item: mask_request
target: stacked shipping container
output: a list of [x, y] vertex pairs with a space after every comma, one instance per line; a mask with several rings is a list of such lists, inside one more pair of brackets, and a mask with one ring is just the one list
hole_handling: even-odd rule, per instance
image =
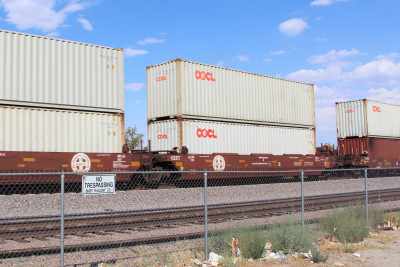
[[189, 153], [200, 153], [209, 154], [214, 152], [247, 154], [254, 153], [293, 154], [315, 154], [315, 117], [313, 85], [209, 65], [176, 59], [171, 61], [152, 66], [147, 68], [148, 111], [148, 136], [153, 150], [165, 150], [174, 147], [181, 148], [185, 146], [189, 149]]
[[363, 99], [361, 100], [349, 101], [336, 103], [338, 143], [340, 153], [348, 155], [359, 155], [366, 154], [376, 156], [388, 156], [389, 150], [394, 151], [396, 147], [400, 147], [400, 121], [392, 119], [400, 116], [400, 106]]
[[7, 151], [15, 150], [23, 151], [92, 152], [120, 152], [124, 141], [124, 126], [123, 51], [118, 49], [52, 38], [8, 31], [0, 30], [0, 60], [2, 64], [0, 68], [0, 117], [2, 128], [0, 132], [0, 150]]

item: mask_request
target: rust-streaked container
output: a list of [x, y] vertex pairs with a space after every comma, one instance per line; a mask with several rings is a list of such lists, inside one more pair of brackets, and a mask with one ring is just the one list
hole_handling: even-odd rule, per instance
[[147, 67], [147, 87], [148, 121], [170, 118], [204, 119], [209, 120], [291, 126], [307, 128], [315, 128], [314, 85], [303, 83], [257, 74], [204, 64], [177, 59], [171, 61]]
[[77, 111], [53, 109], [48, 109], [30, 108], [11, 106], [0, 106], [0, 151], [27, 151], [50, 152], [93, 152], [116, 153], [121, 152], [124, 141], [124, 114], [119, 114], [101, 113]]
[[338, 139], [338, 147], [340, 155], [363, 155], [383, 157], [389, 160], [395, 158], [400, 159], [400, 139], [375, 138], [365, 137], [360, 138]]
[[173, 120], [158, 121], [150, 122], [148, 126], [148, 138], [151, 143], [151, 148], [153, 151], [160, 150], [170, 150], [174, 147], [181, 149], [184, 145], [189, 149], [189, 153], [198, 154], [227, 153], [249, 154], [256, 153], [268, 153], [277, 155], [288, 154], [315, 154], [316, 149], [315, 144], [315, 129], [274, 126], [236, 123], [195, 120], [185, 120], [171, 119]]
[[341, 102], [336, 103], [337, 131], [339, 139], [355, 137], [367, 137], [390, 138], [400, 139], [400, 114], [400, 106], [398, 105], [389, 104], [363, 99], [360, 100]]
[[54, 108], [95, 111], [95, 112], [124, 113], [124, 84], [123, 51], [119, 49], [40, 36], [22, 33], [0, 30], [0, 104], [7, 105], [17, 105], [31, 107]]

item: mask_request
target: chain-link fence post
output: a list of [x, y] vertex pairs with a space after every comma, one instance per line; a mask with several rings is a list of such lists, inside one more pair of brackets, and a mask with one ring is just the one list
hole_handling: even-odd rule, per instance
[[205, 229], [205, 235], [204, 233], [205, 239], [205, 259], [207, 262], [208, 258], [208, 232], [207, 215], [207, 208], [208, 210], [207, 203], [207, 172], [205, 172], [204, 175], [204, 206], [205, 210], [204, 211], [205, 217], [204, 221]]
[[64, 184], [65, 178], [64, 171], [61, 176], [61, 211], [60, 209], [61, 217], [61, 222], [60, 245], [60, 263], [61, 267], [65, 266], [64, 265], [64, 190]]
[[366, 211], [366, 218], [368, 224], [368, 182], [367, 184], [368, 177], [367, 168], [365, 168], [365, 195]]
[[302, 225], [302, 229], [304, 233], [304, 171], [301, 171], [301, 209]]

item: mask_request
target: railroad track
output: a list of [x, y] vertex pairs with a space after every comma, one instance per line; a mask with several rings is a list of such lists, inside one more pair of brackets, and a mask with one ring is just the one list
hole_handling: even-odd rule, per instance
[[[204, 224], [204, 206], [169, 209], [161, 209], [137, 211], [104, 213], [76, 215], [65, 215], [64, 231], [65, 235], [72, 235], [84, 237], [88, 234], [101, 235], [111, 235], [115, 233], [124, 233], [124, 231], [150, 231], [156, 229], [175, 228], [186, 224]], [[276, 216], [293, 213], [301, 211], [301, 198], [289, 198], [243, 203], [234, 203], [208, 206], [208, 224], [224, 222], [228, 220], [238, 220]], [[0, 247], [4, 247], [9, 240], [24, 243], [30, 243], [29, 239], [47, 240], [47, 238], [60, 236], [60, 217], [39, 217], [4, 219], [0, 220]], [[142, 244], [159, 243], [171, 240], [189, 239], [203, 236], [204, 232], [199, 231], [188, 234], [178, 234], [158, 236], [149, 238], [132, 238], [128, 240], [106, 241], [99, 243], [89, 243], [65, 246], [65, 251], [70, 252], [76, 251], [123, 247]], [[365, 200], [365, 192], [304, 197], [306, 211], [330, 209], [347, 205]], [[0, 258], [7, 258], [60, 252], [60, 247], [52, 247], [29, 248], [13, 250], [0, 249]], [[396, 189], [368, 191], [369, 204], [387, 201], [400, 200], [400, 188]]]

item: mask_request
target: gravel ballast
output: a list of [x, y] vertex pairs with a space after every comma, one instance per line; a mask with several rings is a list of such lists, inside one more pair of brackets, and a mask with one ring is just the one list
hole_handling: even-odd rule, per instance
[[[114, 195], [84, 196], [79, 193], [65, 193], [65, 215], [106, 212], [157, 209], [196, 206], [204, 205], [204, 188], [179, 188], [177, 189], [142, 190], [119, 191]], [[301, 197], [301, 183], [284, 183], [280, 184], [248, 185], [212, 187], [208, 188], [208, 204], [214, 204], [233, 203], [297, 197]], [[60, 216], [60, 193], [55, 194], [1, 195], [0, 219], [35, 216]], [[65, 244], [93, 243], [106, 240], [128, 240], [134, 238], [156, 236], [163, 233], [176, 234], [188, 233], [194, 231], [204, 231], [204, 225], [185, 225], [170, 229], [158, 229], [150, 231], [128, 231], [124, 233], [113, 233], [107, 236], [91, 235], [84, 237], [66, 236]], [[347, 180], [305, 182], [304, 187], [305, 196], [321, 195], [341, 193], [362, 192], [365, 188], [364, 179], [351, 179]], [[102, 260], [106, 261], [116, 257], [115, 250], [107, 250], [100, 252], [82, 252], [68, 254], [68, 262], [82, 264]], [[30, 240], [26, 243], [6, 240], [5, 244], [0, 244], [0, 250], [10, 250], [30, 247], [59, 246], [59, 238], [49, 238], [45, 241], [35, 240]], [[389, 178], [373, 178], [368, 180], [368, 189], [373, 190], [398, 188], [400, 184], [400, 177]], [[28, 266], [33, 263], [47, 262], [50, 266], [59, 264], [57, 255], [52, 256], [36, 256], [33, 262], [31, 257], [29, 262], [22, 259], [1, 260], [2, 263], [25, 262]], [[279, 217], [271, 217], [269, 218], [253, 218], [239, 223], [261, 225], [275, 223], [283, 219]], [[209, 225], [209, 231], [222, 229], [236, 222], [232, 221]], [[305, 219], [320, 218], [326, 211], [306, 212]], [[377, 204], [382, 208], [387, 209], [400, 205], [398, 201]], [[132, 253], [132, 256], [137, 257], [137, 253]], [[295, 215], [300, 219], [300, 214]]]

